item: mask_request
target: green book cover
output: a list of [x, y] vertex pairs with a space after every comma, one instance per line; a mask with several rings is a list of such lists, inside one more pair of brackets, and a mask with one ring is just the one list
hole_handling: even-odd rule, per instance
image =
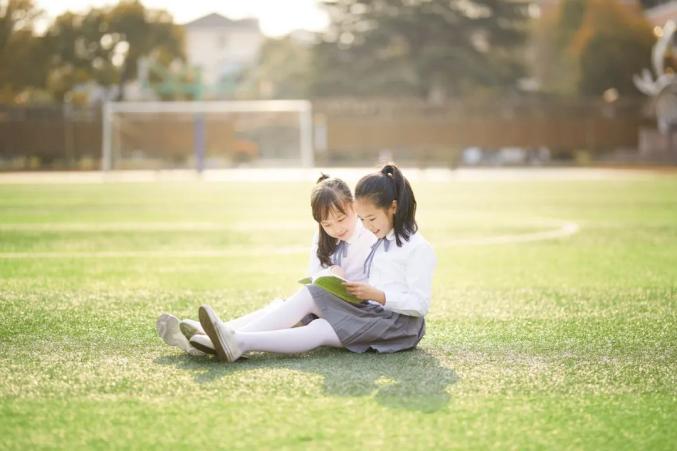
[[313, 285], [317, 286], [347, 302], [355, 304], [361, 303], [363, 301], [348, 292], [343, 284], [347, 280], [335, 275], [319, 276], [313, 283], [310, 277], [299, 280], [299, 283], [307, 285]]

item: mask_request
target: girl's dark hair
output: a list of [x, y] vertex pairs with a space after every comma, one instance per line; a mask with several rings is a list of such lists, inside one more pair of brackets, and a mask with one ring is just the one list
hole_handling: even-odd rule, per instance
[[332, 265], [331, 256], [335, 251], [337, 246], [337, 240], [326, 233], [320, 223], [328, 217], [330, 212], [335, 210], [347, 215], [345, 206], [353, 201], [353, 197], [350, 188], [343, 180], [322, 174], [313, 190], [311, 194], [311, 205], [313, 217], [318, 223], [319, 227], [319, 238], [318, 243], [317, 256], [323, 266], [327, 267]]
[[415, 217], [417, 203], [412, 189], [408, 181], [394, 163], [388, 163], [380, 171], [363, 177], [356, 186], [355, 193], [355, 198], [367, 198], [378, 208], [387, 209], [391, 206], [393, 201], [397, 201], [397, 206], [394, 218], [394, 229], [397, 246], [402, 246], [402, 239], [408, 241], [411, 235], [417, 232], [418, 228]]

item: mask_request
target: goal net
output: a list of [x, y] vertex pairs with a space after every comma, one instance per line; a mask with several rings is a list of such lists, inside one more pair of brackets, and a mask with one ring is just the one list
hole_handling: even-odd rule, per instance
[[311, 167], [314, 163], [312, 144], [312, 114], [310, 102], [297, 100], [273, 100], [269, 101], [192, 101], [170, 102], [108, 102], [103, 105], [102, 127], [102, 170], [129, 169], [169, 169], [190, 168], [201, 169], [233, 167], [244, 163], [265, 166], [298, 166]]

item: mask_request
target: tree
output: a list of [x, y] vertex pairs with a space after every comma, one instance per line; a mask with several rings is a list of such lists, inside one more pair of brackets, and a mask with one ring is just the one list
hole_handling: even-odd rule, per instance
[[270, 38], [265, 40], [261, 48], [258, 63], [245, 74], [237, 92], [239, 97], [248, 98], [278, 99], [283, 98], [308, 98], [310, 87], [312, 46], [311, 42], [302, 42], [289, 35], [281, 38]]
[[174, 24], [171, 16], [163, 11], [147, 10], [137, 1], [123, 1], [111, 8], [93, 8], [83, 15], [67, 12], [57, 18], [47, 31], [44, 42], [50, 56], [48, 86], [56, 99], [60, 101], [79, 84], [93, 82], [104, 87], [118, 86], [118, 100], [124, 99], [124, 86], [138, 76], [138, 59], [145, 57], [152, 59], [160, 64], [168, 65], [175, 59], [183, 59], [183, 36], [181, 28]]
[[337, 0], [324, 3], [330, 14], [331, 24], [321, 43], [315, 47], [314, 58], [315, 73], [314, 90], [317, 95], [414, 95], [424, 98], [458, 95], [477, 86], [500, 88], [511, 87], [522, 74], [522, 66], [516, 51], [524, 42], [528, 3], [519, 1], [485, 0], [466, 1], [456, 0]]
[[644, 18], [640, 9], [624, 6], [612, 0], [590, 0], [581, 27], [572, 42], [572, 52], [580, 62], [580, 77], [578, 81], [578, 92], [585, 96], [597, 96], [609, 89], [614, 89], [622, 95], [638, 95], [639, 91], [635, 87], [631, 77], [651, 65], [650, 56], [655, 39], [650, 23]]
[[117, 37], [115, 46], [121, 46], [118, 59], [120, 70], [118, 82], [119, 88], [119, 100], [124, 99], [124, 85], [129, 81], [135, 79], [138, 73], [138, 61], [143, 57], [149, 57], [168, 64], [174, 58], [184, 58], [183, 51], [183, 30], [174, 24], [171, 15], [165, 11], [159, 10], [146, 10], [138, 0], [119, 2], [108, 14], [108, 21], [111, 34]]
[[0, 2], [0, 101], [13, 103], [19, 94], [28, 88], [36, 88], [44, 85], [44, 77], [46, 72], [39, 39], [35, 35], [33, 29], [34, 23], [41, 13], [32, 0], [9, 0], [5, 2]]
[[639, 93], [632, 84], [632, 76], [650, 65], [651, 48], [655, 40], [651, 27], [639, 7], [635, 7], [612, 0], [570, 0], [561, 2], [559, 7], [541, 18], [534, 38], [539, 46], [536, 71], [545, 91], [567, 96], [597, 96], [612, 88], [621, 94], [632, 95]]
[[68, 93], [72, 91], [77, 85], [91, 81], [103, 87], [109, 87], [116, 83], [118, 78], [117, 70], [113, 62], [114, 46], [106, 31], [107, 27], [105, 11], [100, 9], [92, 9], [84, 15], [67, 12], [58, 17], [47, 31], [44, 37], [44, 45], [48, 50], [50, 57], [47, 87], [57, 101], [62, 102]]

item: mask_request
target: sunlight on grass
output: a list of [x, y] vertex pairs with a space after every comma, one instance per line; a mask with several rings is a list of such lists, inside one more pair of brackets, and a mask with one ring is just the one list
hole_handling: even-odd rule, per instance
[[[305, 275], [307, 251], [314, 228], [307, 203], [312, 183], [209, 183], [0, 185], [0, 449], [126, 447], [327, 448], [383, 447], [401, 449], [478, 448], [574, 448], [671, 449], [676, 438], [677, 381], [677, 177], [587, 180], [465, 182], [461, 181], [415, 182], [421, 231], [436, 247], [438, 266], [426, 336], [417, 350], [390, 355], [356, 354], [330, 348], [293, 356], [258, 354], [230, 366], [189, 356], [166, 346], [155, 335], [154, 320], [163, 310], [194, 318], [201, 303], [210, 303], [225, 318], [236, 317], [299, 288], [296, 280]], [[483, 244], [461, 240], [540, 233], [568, 222], [581, 226], [575, 235], [524, 243]]]

